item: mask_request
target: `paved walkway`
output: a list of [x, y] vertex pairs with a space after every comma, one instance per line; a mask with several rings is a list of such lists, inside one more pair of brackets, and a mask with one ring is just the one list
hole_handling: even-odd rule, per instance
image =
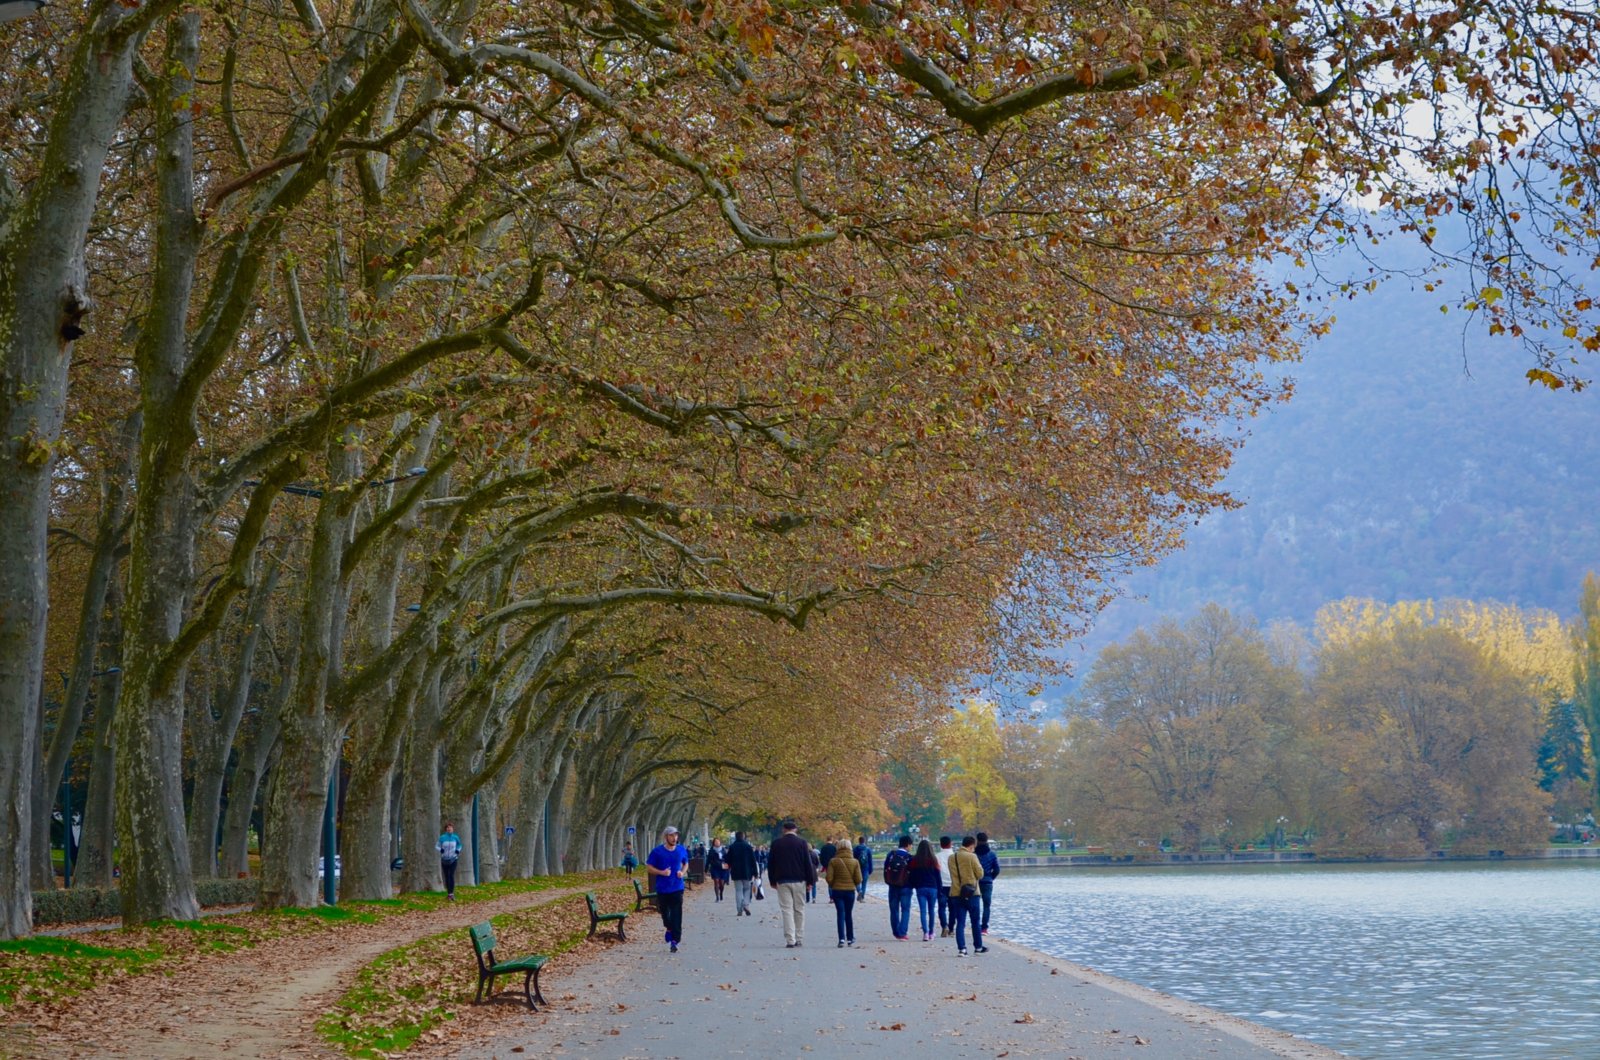
[[708, 1055], [843, 1056], [904, 1050], [906, 1055], [945, 1058], [986, 1057], [1138, 1058], [1149, 1060], [1266, 1060], [1285, 1057], [1324, 1060], [1340, 1053], [1008, 943], [991, 933], [989, 953], [958, 958], [953, 939], [895, 941], [889, 933], [882, 888], [856, 910], [856, 947], [837, 949], [833, 909], [822, 900], [808, 906], [803, 947], [785, 949], [775, 899], [756, 902], [754, 917], [735, 917], [731, 892], [718, 904], [706, 886], [692, 893], [685, 906], [685, 939], [678, 954], [668, 954], [658, 919], [646, 912], [629, 918], [629, 943], [565, 974], [553, 961], [543, 989], [554, 1004], [494, 1037], [450, 1052], [467, 1057], [699, 1058]]

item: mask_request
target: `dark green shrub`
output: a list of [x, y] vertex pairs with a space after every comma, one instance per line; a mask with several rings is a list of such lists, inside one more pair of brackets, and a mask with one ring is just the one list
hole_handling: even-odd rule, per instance
[[33, 922], [35, 927], [121, 917], [120, 896], [116, 889], [73, 888], [63, 890], [33, 891]]
[[[33, 922], [36, 927], [120, 918], [120, 892], [116, 889], [79, 888], [33, 892]], [[259, 895], [259, 881], [252, 879], [202, 880], [196, 883], [197, 897], [202, 907], [255, 904]]]

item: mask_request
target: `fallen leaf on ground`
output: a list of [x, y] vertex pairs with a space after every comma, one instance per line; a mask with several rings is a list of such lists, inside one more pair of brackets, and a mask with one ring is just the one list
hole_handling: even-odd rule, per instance
[[877, 1030], [884, 1031], [899, 1031], [904, 1030], [905, 1024], [897, 1022], [891, 1025], [880, 1025]]
[[1031, 1013], [1024, 1013], [1021, 1017], [1014, 1020], [1013, 1022], [1019, 1024], [1030, 1024], [1036, 1022], [1035, 1019]]

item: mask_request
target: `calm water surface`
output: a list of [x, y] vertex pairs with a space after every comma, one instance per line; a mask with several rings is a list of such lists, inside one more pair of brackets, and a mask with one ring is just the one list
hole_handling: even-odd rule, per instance
[[1310, 1039], [1358, 1057], [1490, 1058], [1600, 1058], [1600, 863], [1535, 862], [1397, 866], [1276, 866], [1006, 871], [997, 883], [992, 925], [996, 933], [1059, 957]]

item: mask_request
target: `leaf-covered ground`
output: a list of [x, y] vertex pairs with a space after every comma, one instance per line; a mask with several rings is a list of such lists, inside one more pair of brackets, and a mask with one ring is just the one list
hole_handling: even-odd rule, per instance
[[[357, 1057], [391, 1056], [418, 1041], [443, 1042], [461, 1034], [465, 1026], [519, 1019], [527, 1015], [520, 972], [495, 979], [496, 994], [483, 1006], [473, 1006], [478, 977], [470, 941], [463, 930], [455, 929], [427, 937], [385, 953], [359, 971], [356, 982], [318, 1023], [319, 1033], [335, 1047]], [[503, 914], [492, 918], [499, 959], [506, 960], [534, 953], [553, 957], [546, 969], [555, 969], [558, 959], [585, 959], [619, 943], [614, 933], [603, 929], [589, 940], [589, 916], [580, 896]], [[632, 891], [623, 881], [615, 881], [594, 887], [602, 912], [632, 910]], [[657, 924], [649, 911], [626, 922], [647, 933]]]
[[[390, 951], [439, 935], [439, 949], [426, 951], [447, 981], [460, 980], [475, 986], [476, 968], [466, 926], [545, 903], [562, 912], [551, 921], [560, 931], [572, 912], [588, 927], [581, 894], [585, 889], [608, 891], [607, 908], [622, 908], [615, 875], [596, 874], [511, 882], [459, 889], [456, 904], [434, 894], [292, 912], [240, 914], [203, 921], [58, 938], [46, 936], [0, 945], [0, 1017], [9, 1027], [0, 1055], [79, 1055], [147, 1057], [337, 1055], [335, 1048], [317, 1034], [316, 1024], [355, 983], [362, 967]], [[402, 1022], [387, 1002], [371, 1009], [394, 1026]], [[513, 925], [504, 931], [509, 953], [526, 939]]]

